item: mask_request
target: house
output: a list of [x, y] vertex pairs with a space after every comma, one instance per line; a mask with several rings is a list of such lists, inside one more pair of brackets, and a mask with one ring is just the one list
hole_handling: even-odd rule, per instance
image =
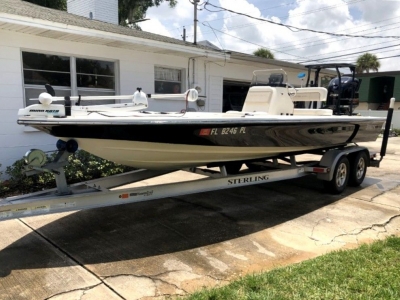
[[[389, 72], [379, 72], [356, 74], [356, 76], [361, 82], [359, 91], [360, 103], [364, 104], [363, 107], [365, 109], [378, 110], [387, 110], [389, 105], [390, 98], [394, 97], [400, 101], [400, 71], [391, 71]], [[396, 109], [400, 108], [400, 104], [398, 100], [395, 106]]]
[[[166, 93], [181, 92], [193, 87], [198, 87], [203, 100], [191, 105], [191, 109], [202, 111], [220, 111], [234, 107], [239, 107], [255, 69], [284, 68], [291, 83], [299, 87], [303, 82], [296, 76], [306, 69], [301, 65], [275, 60], [265, 59], [242, 53], [222, 51], [206, 45], [189, 43], [184, 41], [124, 27], [118, 25], [118, 9], [117, 0], [81, 0], [67, 1], [71, 13], [50, 9], [19, 0], [2, 0], [0, 7], [0, 161], [3, 169], [22, 157], [28, 149], [39, 148], [46, 151], [55, 150], [56, 139], [32, 128], [17, 125], [17, 112], [19, 108], [32, 104], [31, 98], [36, 98], [40, 93], [45, 91], [44, 84], [49, 83], [53, 86], [58, 96], [73, 95], [103, 95], [132, 94], [139, 86], [147, 93]], [[160, 111], [179, 111], [185, 107], [183, 101], [149, 99], [149, 109]]]

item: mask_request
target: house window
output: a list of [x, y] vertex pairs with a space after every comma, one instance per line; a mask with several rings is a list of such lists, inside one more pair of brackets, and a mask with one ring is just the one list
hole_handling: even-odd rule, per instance
[[[39, 94], [46, 91], [44, 86], [47, 82], [53, 87], [57, 96], [82, 95], [82, 96], [95, 95], [103, 96], [110, 95], [115, 95], [115, 62], [87, 59], [58, 55], [53, 55], [29, 52], [22, 52], [24, 82], [25, 96], [25, 104], [28, 105], [34, 104], [28, 99], [33, 98], [37, 98]], [[84, 105], [114, 103], [114, 99], [107, 101], [85, 101]]]
[[178, 69], [167, 68], [161, 67], [155, 67], [155, 93], [166, 93], [168, 94], [173, 93], [182, 93], [182, 70]]
[[78, 88], [95, 88], [110, 89], [114, 89], [114, 63], [105, 61], [87, 59], [77, 58], [76, 61], [77, 82]]
[[27, 106], [35, 103], [30, 103], [29, 98], [37, 98], [39, 94], [46, 91], [44, 86], [47, 82], [52, 85], [57, 95], [62, 96], [71, 95], [71, 82], [70, 61], [70, 57], [65, 56], [51, 55], [27, 52], [23, 52], [22, 51], [24, 84], [25, 88], [25, 98]]
[[[77, 89], [78, 95], [87, 96], [106, 96], [115, 95], [115, 63], [113, 62], [89, 59], [76, 58], [76, 67]], [[104, 101], [85, 101], [85, 105], [116, 103], [112, 100], [106, 100]]]

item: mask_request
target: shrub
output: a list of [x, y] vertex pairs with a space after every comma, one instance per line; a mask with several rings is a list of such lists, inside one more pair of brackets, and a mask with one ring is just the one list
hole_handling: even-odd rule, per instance
[[[102, 177], [109, 176], [133, 170], [133, 168], [117, 164], [93, 155], [83, 150], [79, 150], [68, 158], [68, 163], [64, 168], [67, 183], [70, 184]], [[46, 172], [31, 176], [25, 176], [24, 170], [25, 162], [23, 158], [15, 162], [11, 166], [7, 167], [5, 172], [10, 178], [4, 182], [0, 181], [0, 197], [24, 193], [29, 193], [41, 190], [56, 187], [54, 174]], [[48, 156], [48, 161], [54, 160], [55, 154]]]

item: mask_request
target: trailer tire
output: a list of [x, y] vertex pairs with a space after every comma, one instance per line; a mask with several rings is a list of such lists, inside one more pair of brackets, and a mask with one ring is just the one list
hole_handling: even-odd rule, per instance
[[345, 189], [349, 180], [350, 170], [349, 166], [350, 166], [349, 160], [346, 156], [342, 156], [338, 161], [335, 166], [334, 170], [333, 177], [330, 181], [324, 181], [324, 186], [327, 191], [333, 194], [338, 194], [342, 193]]
[[366, 175], [367, 169], [367, 155], [364, 151], [360, 151], [353, 157], [355, 158], [350, 160], [350, 172], [348, 185], [351, 186], [356, 187], [360, 185], [363, 181]]

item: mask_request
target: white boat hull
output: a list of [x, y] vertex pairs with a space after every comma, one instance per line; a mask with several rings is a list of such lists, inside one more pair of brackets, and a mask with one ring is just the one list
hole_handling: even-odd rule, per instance
[[187, 167], [206, 165], [211, 162], [222, 162], [246, 160], [256, 159], [276, 156], [281, 153], [290, 152], [312, 151], [315, 147], [240, 147], [218, 146], [180, 145], [171, 144], [142, 142], [118, 140], [75, 138], [61, 138], [65, 141], [72, 139], [76, 140], [80, 148], [102, 158], [121, 164], [137, 168], [154, 169], [175, 169]]

